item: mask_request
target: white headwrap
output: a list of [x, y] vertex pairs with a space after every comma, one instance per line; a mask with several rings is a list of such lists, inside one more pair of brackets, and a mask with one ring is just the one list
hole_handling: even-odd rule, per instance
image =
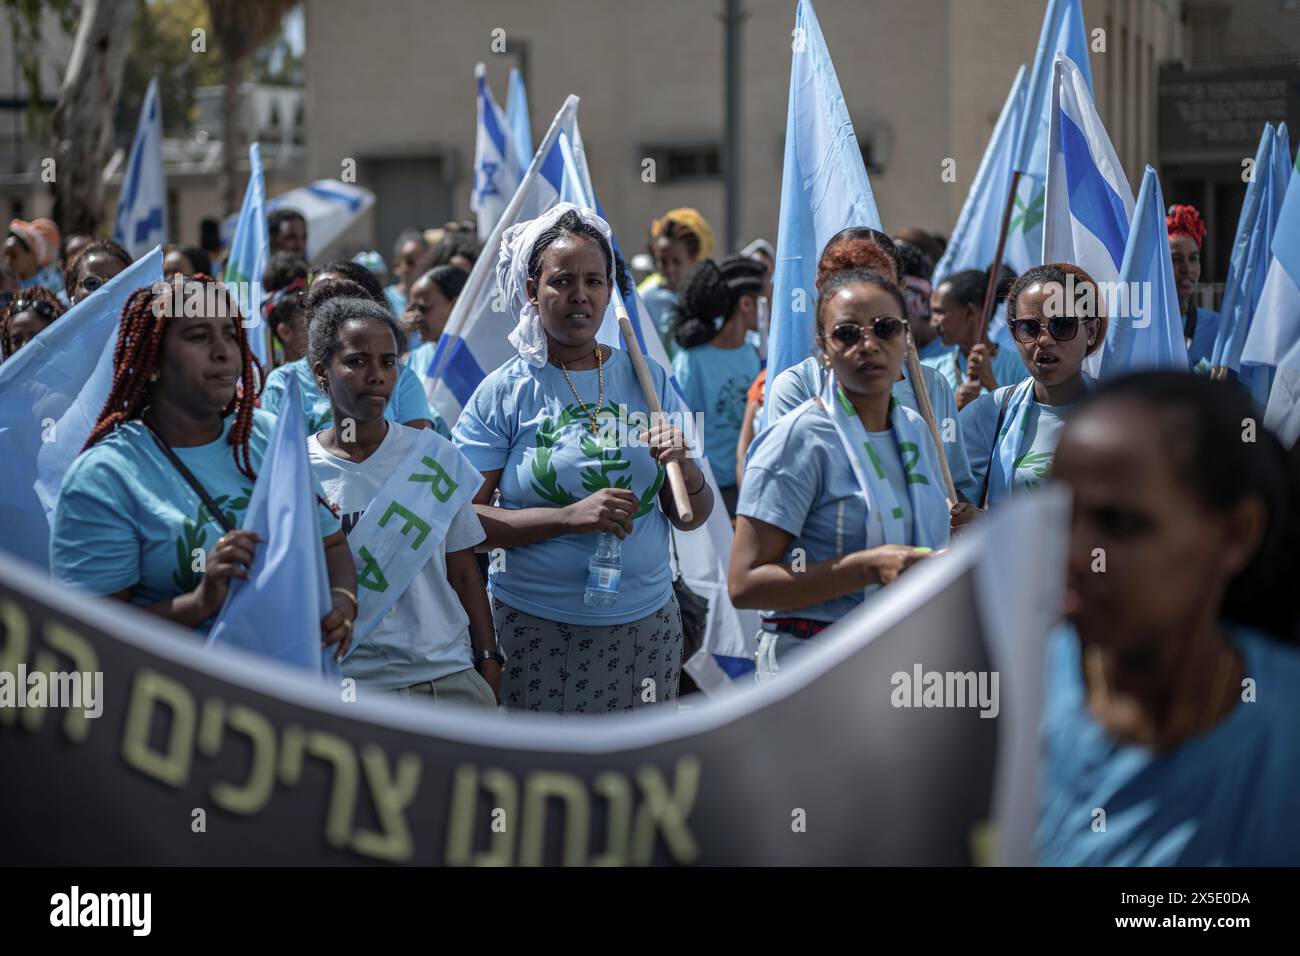
[[537, 239], [568, 212], [575, 212], [583, 222], [596, 228], [612, 249], [612, 232], [607, 222], [592, 210], [562, 201], [535, 219], [515, 224], [503, 231], [496, 270], [498, 287], [504, 292], [508, 309], [511, 302], [519, 307], [518, 322], [508, 339], [522, 357], [533, 367], [544, 367], [548, 358], [547, 342], [538, 311], [527, 297], [528, 265]]

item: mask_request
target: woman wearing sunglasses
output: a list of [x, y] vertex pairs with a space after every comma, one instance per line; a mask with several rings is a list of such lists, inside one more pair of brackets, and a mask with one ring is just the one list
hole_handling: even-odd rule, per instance
[[76, 305], [102, 287], [132, 264], [133, 258], [123, 247], [110, 240], [96, 240], [83, 248], [70, 262], [64, 276], [66, 292], [71, 304]]
[[10, 303], [0, 318], [0, 347], [3, 359], [7, 359], [64, 313], [65, 308], [50, 291], [38, 286], [21, 291]]
[[1012, 287], [1007, 304], [1007, 323], [1030, 377], [1016, 385], [1002, 387], [973, 401], [960, 412], [961, 425], [973, 473], [980, 487], [979, 505], [984, 508], [1010, 497], [1016, 488], [1032, 487], [1048, 479], [1058, 437], [1075, 404], [1086, 394], [1088, 386], [1082, 371], [1083, 359], [1104, 344], [1106, 321], [1095, 281], [1083, 270], [1070, 264], [1048, 264], [1028, 269]]
[[852, 269], [831, 274], [821, 286], [816, 315], [824, 380], [821, 393], [761, 433], [751, 449], [740, 494], [728, 581], [730, 596], [736, 607], [764, 609], [758, 661], [759, 680], [770, 679], [784, 659], [928, 553], [947, 546], [950, 520], [973, 506], [963, 502], [948, 510], [933, 440], [921, 416], [895, 399], [892, 390], [905, 359], [907, 306], [897, 284], [878, 273]]

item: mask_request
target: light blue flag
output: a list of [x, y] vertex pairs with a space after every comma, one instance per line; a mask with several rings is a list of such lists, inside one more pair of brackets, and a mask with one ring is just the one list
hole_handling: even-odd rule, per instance
[[530, 113], [526, 89], [521, 72], [512, 67], [509, 78], [506, 112], [507, 125], [510, 130], [519, 171], [527, 168], [534, 152]]
[[1243, 351], [1272, 259], [1271, 246], [1280, 215], [1286, 188], [1287, 173], [1279, 168], [1279, 139], [1272, 125], [1266, 123], [1255, 158], [1253, 181], [1249, 183], [1238, 222], [1220, 312], [1220, 324], [1210, 365], [1233, 370], [1241, 383], [1261, 408], [1267, 404], [1272, 376], [1269, 366], [1264, 364], [1244, 365], [1242, 359]]
[[1274, 367], [1276, 371], [1266, 408], [1265, 424], [1276, 432], [1290, 445], [1300, 439], [1300, 176], [1292, 169], [1271, 244], [1272, 258], [1242, 353], [1242, 363]]
[[1147, 165], [1135, 207], [1116, 289], [1107, 313], [1110, 318], [1100, 377], [1102, 381], [1145, 370], [1188, 371], [1188, 354], [1182, 331], [1182, 319], [1173, 272], [1164, 201], [1158, 177], [1154, 169]]
[[208, 636], [208, 645], [236, 647], [312, 673], [339, 674], [333, 651], [321, 646], [320, 621], [328, 614], [331, 604], [323, 546], [318, 523], [315, 487], [307, 451], [306, 423], [300, 407], [297, 382], [290, 378], [285, 401], [259, 470], [242, 527], [261, 536], [247, 580], [233, 578], [226, 600]]
[[858, 143], [828, 50], [811, 1], [799, 0], [792, 43], [792, 62], [769, 342], [767, 381], [810, 356], [815, 340], [814, 313], [816, 266], [822, 249], [835, 233], [850, 226], [882, 227]]
[[1277, 128], [1277, 142], [1274, 153], [1276, 182], [1281, 183], [1281, 193], [1284, 197], [1293, 170], [1288, 127], [1286, 123], [1282, 121]]
[[0, 367], [0, 509], [0, 547], [41, 568], [48, 569], [49, 529], [64, 474], [84, 445], [112, 389], [113, 358], [122, 307], [133, 291], [162, 281], [162, 253], [157, 246], [51, 324]]
[[479, 62], [476, 66], [477, 94], [477, 126], [472, 190], [470, 208], [477, 216], [479, 238], [486, 240], [503, 214], [521, 179], [517, 150], [513, 143], [509, 125], [505, 115], [497, 104], [487, 83], [485, 65]]
[[163, 128], [157, 77], [150, 81], [141, 109], [135, 138], [130, 155], [120, 197], [114, 226], [113, 239], [127, 250], [134, 258], [138, 258], [154, 246], [164, 244], [166, 237], [166, 193], [162, 155]]
[[1093, 93], [1088, 41], [1080, 0], [1048, 0], [1047, 7], [1026, 92], [1024, 119], [1018, 132], [1015, 166], [1021, 173], [1012, 217], [1009, 224], [1005, 255], [1008, 262], [1024, 262], [1025, 267], [1042, 263], [1042, 233], [1046, 193], [1048, 142], [1053, 110], [1052, 95], [1054, 62], [1058, 53], [1063, 53], [1075, 63], [1091, 97]]
[[241, 309], [247, 334], [253, 351], [266, 369], [270, 369], [268, 333], [262, 318], [262, 278], [269, 256], [269, 239], [266, 215], [265, 185], [260, 157], [260, 144], [254, 142], [249, 149], [250, 175], [225, 269], [224, 278]]
[[[1027, 82], [1026, 66], [1020, 65], [967, 195], [943, 256], [935, 266], [931, 281], [936, 287], [946, 277], [967, 269], [987, 269], [995, 257], [1006, 198], [1009, 188], [1019, 127], [1023, 116]], [[1030, 263], [1008, 258], [1004, 249], [1003, 262], [1020, 274]]]

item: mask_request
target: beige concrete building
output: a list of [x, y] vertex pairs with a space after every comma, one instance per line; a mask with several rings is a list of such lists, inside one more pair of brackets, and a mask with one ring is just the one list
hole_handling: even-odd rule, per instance
[[[579, 116], [597, 190], [625, 245], [638, 245], [651, 218], [676, 205], [696, 205], [721, 229], [724, 202], [718, 152], [724, 123], [721, 2], [670, 0], [651, 5], [630, 0], [498, 0], [444, 8], [416, 0], [361, 4], [346, 0], [306, 0], [307, 150], [310, 176], [336, 175], [344, 158], [356, 158], [363, 183], [380, 195], [371, 237], [382, 244], [393, 235], [403, 211], [430, 221], [467, 214], [474, 128], [473, 63], [483, 60], [500, 102], [511, 65], [525, 69], [536, 138], [569, 92], [583, 98]], [[818, 0], [817, 9], [857, 133], [868, 156], [877, 199], [885, 226], [950, 230], [1017, 66], [1032, 60], [1045, 0]], [[1104, 51], [1092, 54], [1099, 103], [1131, 176], [1137, 181], [1143, 160], [1155, 161], [1156, 65], [1182, 56], [1185, 32], [1179, 0], [1084, 0], [1088, 27], [1105, 30]], [[794, 6], [790, 0], [744, 0], [741, 33], [741, 239], [776, 233]], [[644, 183], [640, 176], [644, 157], [657, 158], [658, 182]], [[941, 182], [941, 162], [956, 159], [957, 183]], [[418, 182], [416, 194], [393, 195], [395, 185]]]

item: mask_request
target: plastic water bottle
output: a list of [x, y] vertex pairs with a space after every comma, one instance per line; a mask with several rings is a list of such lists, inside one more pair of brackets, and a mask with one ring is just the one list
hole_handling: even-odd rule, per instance
[[589, 607], [610, 608], [616, 604], [621, 573], [621, 547], [619, 539], [609, 532], [599, 532], [597, 550], [589, 561], [587, 584], [583, 602]]

